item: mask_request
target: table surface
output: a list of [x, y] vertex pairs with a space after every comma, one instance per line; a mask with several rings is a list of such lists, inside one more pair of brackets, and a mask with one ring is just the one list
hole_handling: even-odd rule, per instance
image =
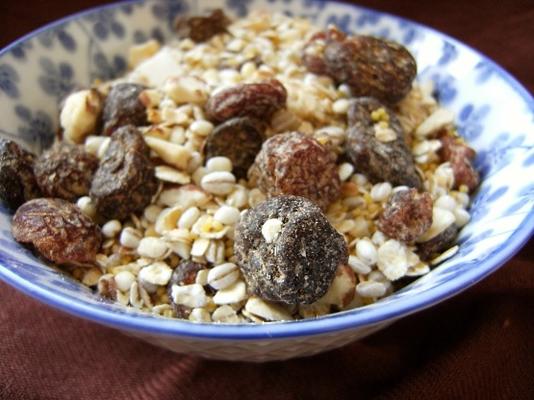
[[[465, 398], [534, 399], [534, 239], [515, 257], [496, 273], [460, 295], [431, 309], [406, 318], [387, 329], [361, 341], [312, 358], [254, 365], [208, 361], [185, 355], [177, 355], [125, 336], [111, 329], [72, 317], [43, 305], [0, 282], [0, 399], [138, 399], [211, 399], [218, 396], [231, 399], [360, 398]], [[534, 2], [516, 0], [497, 2], [474, 0], [467, 2], [434, 1], [362, 0], [359, 4], [406, 17], [438, 29], [483, 52], [510, 72], [532, 93], [534, 89], [533, 41], [534, 37]], [[3, 1], [0, 5], [0, 47], [48, 22], [85, 8], [106, 2], [97, 0], [43, 1], [32, 0], [23, 2]]]

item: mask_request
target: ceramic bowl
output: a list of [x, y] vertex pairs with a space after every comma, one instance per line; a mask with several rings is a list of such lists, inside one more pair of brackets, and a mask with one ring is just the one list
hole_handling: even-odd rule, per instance
[[14, 241], [10, 232], [10, 213], [0, 208], [0, 279], [47, 304], [79, 317], [112, 327], [173, 351], [220, 359], [257, 361], [281, 359], [314, 354], [343, 345], [380, 329], [407, 315], [432, 306], [458, 293], [479, 281], [505, 263], [530, 238], [534, 225], [534, 162], [533, 101], [531, 95], [508, 73], [483, 55], [442, 33], [398, 17], [341, 3], [310, 0], [216, 0], [210, 1], [180, 0], [175, 1], [137, 1], [96, 8], [53, 23], [20, 39], [0, 52], [0, 135], [19, 141], [37, 152], [51, 143], [58, 123], [58, 105], [63, 96], [76, 87], [83, 87], [97, 78], [105, 80], [125, 73], [127, 48], [152, 36], [163, 40], [171, 36], [171, 24], [176, 15], [183, 13], [199, 14], [207, 8], [221, 7], [232, 16], [242, 16], [257, 8], [305, 16], [319, 26], [335, 23], [345, 30], [391, 38], [406, 45], [417, 58], [420, 80], [433, 79], [440, 102], [457, 114], [459, 131], [478, 152], [476, 163], [483, 180], [471, 207], [471, 221], [459, 236], [460, 250], [456, 255], [407, 287], [372, 305], [315, 319], [294, 322], [240, 325], [203, 324], [163, 318], [102, 301], [96, 294], [76, 281], [39, 261], [31, 252]]

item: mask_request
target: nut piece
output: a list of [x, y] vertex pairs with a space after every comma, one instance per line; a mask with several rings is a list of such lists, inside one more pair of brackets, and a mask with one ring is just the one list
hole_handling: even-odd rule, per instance
[[[252, 209], [247, 210], [236, 227], [234, 249], [237, 259], [250, 291], [263, 299], [293, 304], [311, 303], [323, 296], [329, 288], [338, 266], [347, 263], [348, 257], [347, 246], [343, 238], [330, 224], [318, 206], [305, 198], [294, 196], [277, 196], [269, 199]], [[271, 243], [267, 243], [262, 234], [262, 228], [268, 219], [277, 219], [282, 221], [281, 231]]]
[[32, 244], [39, 254], [45, 258], [59, 265], [81, 267], [89, 267], [94, 265], [96, 256], [102, 240], [100, 229], [73, 204], [61, 199], [40, 198], [28, 201], [19, 208], [13, 217], [12, 232], [14, 237], [18, 242]]
[[406, 243], [412, 242], [429, 229], [432, 224], [432, 199], [429, 193], [425, 193], [419, 194], [416, 189], [409, 189], [400, 191], [393, 194], [386, 206], [379, 219], [377, 225], [378, 229], [390, 237]]
[[320, 302], [336, 306], [338, 309], [342, 309], [348, 305], [353, 299], [355, 294], [356, 278], [354, 271], [347, 265], [342, 265], [337, 268], [335, 277], [327, 292], [319, 301]]
[[275, 196], [281, 194], [291, 194], [306, 197], [317, 203], [321, 208], [326, 209], [331, 202], [338, 198], [341, 184], [336, 163], [336, 156], [314, 139], [298, 132], [274, 135], [264, 143], [261, 150], [249, 172], [250, 179], [257, 180], [257, 185], [267, 196]]
[[284, 308], [277, 304], [270, 303], [256, 297], [250, 297], [245, 305], [245, 310], [254, 316], [264, 321], [276, 321], [291, 320], [293, 319], [289, 313]]
[[207, 160], [216, 156], [224, 156], [231, 160], [234, 174], [238, 179], [242, 178], [246, 178], [248, 169], [252, 165], [257, 154], [260, 150], [264, 139], [264, 128], [260, 122], [246, 117], [232, 118], [219, 125], [213, 130], [204, 143], [203, 151]]
[[8, 207], [14, 210], [27, 201], [40, 196], [41, 194], [34, 175], [33, 170], [35, 156], [22, 148], [16, 143], [10, 140], [0, 138], [0, 197]]
[[422, 243], [419, 243], [417, 247], [418, 251], [417, 253], [422, 260], [430, 260], [441, 253], [445, 250], [449, 248], [454, 242], [458, 234], [459, 228], [455, 224], [451, 224], [444, 230], [439, 234], [431, 239]]
[[142, 211], [150, 202], [157, 189], [157, 181], [154, 174], [154, 168], [148, 157], [149, 153], [148, 147], [137, 129], [130, 125], [118, 129], [113, 134], [109, 145], [94, 176], [90, 192], [90, 196], [94, 201], [99, 214], [110, 219], [125, 219], [129, 214]]
[[469, 191], [473, 191], [478, 185], [480, 180], [478, 172], [473, 168], [472, 161], [476, 157], [476, 153], [473, 149], [466, 145], [456, 138], [449, 136], [445, 136], [441, 138], [442, 147], [439, 153], [442, 160], [450, 162], [454, 175], [454, 188], [458, 188], [463, 185], [467, 186]]
[[94, 132], [100, 122], [101, 114], [104, 102], [100, 93], [93, 88], [88, 90], [82, 90], [71, 94], [66, 98], [60, 114], [60, 124], [63, 131], [63, 136], [66, 141], [73, 143], [82, 143], [86, 137]]
[[224, 89], [218, 92], [209, 98], [206, 107], [207, 116], [211, 120], [218, 122], [222, 122], [237, 117], [253, 117], [265, 121], [269, 121], [273, 113], [285, 106], [287, 97], [287, 91], [280, 81], [273, 79], [257, 83], [241, 84]]
[[328, 75], [338, 83], [346, 83], [350, 88], [353, 96], [372, 96], [391, 104], [398, 102], [409, 92], [417, 71], [416, 61], [406, 48], [397, 43], [369, 36], [346, 36], [334, 27], [313, 36], [305, 48], [303, 56], [303, 62], [311, 72]]
[[231, 22], [221, 9], [216, 9], [206, 16], [201, 16], [189, 17], [181, 16], [177, 17], [174, 23], [174, 28], [179, 38], [189, 38], [196, 42], [203, 42], [208, 40], [217, 34], [226, 32], [226, 28]]
[[[405, 185], [411, 187], [422, 189], [421, 179], [416, 171], [412, 155], [405, 141], [403, 130], [395, 114], [374, 98], [359, 98], [352, 102], [348, 114], [349, 128], [345, 145], [345, 150], [357, 171], [363, 173], [374, 182], [389, 182], [395, 186]], [[386, 124], [398, 135], [396, 140], [385, 142], [379, 140], [375, 135], [375, 124]]]
[[79, 145], [75, 145], [63, 142], [56, 142], [53, 147], [43, 153], [36, 161], [34, 167], [35, 178], [44, 196], [60, 198], [73, 202], [78, 198], [88, 194], [91, 186], [93, 175], [98, 166], [98, 160], [96, 156], [86, 152], [83, 146]]
[[146, 109], [144, 105], [138, 97], [146, 87], [138, 84], [128, 83], [119, 83], [113, 85], [105, 101], [103, 113], [103, 118], [104, 126], [102, 134], [109, 136], [118, 128], [125, 125], [143, 126], [148, 124]]

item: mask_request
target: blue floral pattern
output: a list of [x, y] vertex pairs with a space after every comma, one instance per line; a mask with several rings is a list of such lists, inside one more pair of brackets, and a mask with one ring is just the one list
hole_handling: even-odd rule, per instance
[[[497, 256], [508, 255], [531, 233], [534, 219], [534, 187], [530, 172], [534, 164], [533, 109], [532, 98], [490, 61], [446, 37], [407, 21], [373, 11], [335, 2], [315, 0], [214, 0], [206, 3], [193, 0], [162, 0], [123, 3], [54, 25], [0, 53], [0, 103], [3, 113], [0, 123], [0, 133], [14, 138], [35, 149], [47, 147], [53, 141], [56, 130], [59, 102], [71, 90], [91, 84], [94, 79], [111, 79], [125, 72], [128, 46], [153, 38], [161, 39], [172, 36], [172, 26], [175, 16], [186, 13], [202, 13], [207, 7], [220, 6], [237, 15], [244, 15], [257, 5], [295, 15], [303, 15], [314, 20], [317, 26], [336, 23], [345, 31], [384, 36], [401, 42], [409, 47], [420, 62], [419, 81], [433, 80], [439, 101], [457, 114], [459, 131], [477, 151], [476, 166], [484, 178], [471, 207], [472, 221], [461, 231], [460, 251], [452, 258], [409, 286], [373, 306], [352, 311], [346, 315], [367, 315], [399, 302], [416, 302], [421, 307], [425, 305], [422, 296], [437, 302], [432, 290], [446, 286], [448, 295], [483, 277], [497, 267]], [[118, 305], [100, 302], [92, 293], [35, 257], [31, 252], [13, 241], [9, 230], [10, 218], [9, 211], [0, 205], [0, 277], [31, 291], [38, 288], [85, 307], [89, 316], [96, 309], [107, 312], [109, 324], [115, 324], [114, 315], [126, 315], [133, 320], [146, 320], [155, 318], [139, 312], [127, 312]], [[428, 43], [432, 43], [433, 61], [419, 56], [427, 50]], [[78, 313], [78, 305], [63, 306]], [[42, 298], [53, 303], [51, 294]], [[456, 72], [462, 69], [461, 78]]]
[[52, 119], [48, 114], [42, 111], [33, 111], [23, 105], [18, 104], [14, 109], [15, 115], [19, 118], [22, 123], [18, 129], [19, 136], [25, 141], [33, 144], [37, 144], [42, 148], [46, 148], [50, 146], [54, 139], [54, 133]]
[[53, 46], [56, 41], [66, 50], [70, 52], [76, 51], [76, 42], [74, 38], [68, 28], [70, 24], [66, 23], [61, 25], [54, 27], [44, 32], [37, 37], [38, 42], [44, 47], [49, 49], [53, 47]]
[[112, 9], [106, 9], [94, 13], [87, 16], [87, 20], [92, 24], [92, 30], [95, 36], [101, 41], [105, 41], [109, 38], [114, 37], [120, 39], [124, 37], [125, 33], [125, 29], [123, 25], [117, 21], [116, 16], [116, 10]]
[[73, 81], [74, 73], [72, 66], [65, 62], [54, 63], [50, 58], [42, 57], [39, 62], [42, 72], [38, 79], [39, 87], [47, 94], [55, 98], [59, 103], [68, 93], [72, 91], [75, 86]]
[[167, 23], [168, 28], [172, 29], [173, 24], [176, 17], [181, 14], [185, 14], [189, 10], [189, 6], [187, 2], [183, 0], [162, 0], [154, 3], [151, 7], [152, 12], [155, 17]]
[[17, 85], [20, 80], [19, 76], [15, 69], [9, 64], [0, 64], [0, 91], [4, 93], [11, 98], [19, 98], [19, 91]]

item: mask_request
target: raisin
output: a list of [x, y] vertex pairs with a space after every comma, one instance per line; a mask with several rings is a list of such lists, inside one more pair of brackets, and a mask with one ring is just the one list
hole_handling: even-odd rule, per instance
[[264, 139], [264, 133], [265, 128], [261, 122], [247, 117], [233, 118], [217, 126], [207, 138], [204, 144], [203, 151], [205, 155], [206, 159], [217, 156], [224, 156], [228, 158], [232, 161], [234, 175], [239, 179], [246, 178], [249, 167], [252, 165], [257, 154], [260, 150]]
[[327, 44], [334, 41], [340, 42], [346, 39], [346, 34], [338, 29], [334, 26], [327, 28], [327, 30], [321, 31], [313, 35], [305, 45], [302, 56], [303, 63], [310, 72], [320, 75], [327, 75], [329, 74], [327, 66], [324, 59], [324, 50]]
[[449, 248], [454, 242], [459, 232], [459, 228], [453, 223], [447, 228], [442, 232], [433, 238], [425, 242], [418, 244], [417, 249], [418, 254], [422, 260], [429, 260], [433, 258]]
[[88, 194], [91, 186], [93, 175], [98, 166], [98, 161], [97, 157], [85, 151], [83, 146], [71, 144], [63, 142], [56, 142], [51, 148], [43, 153], [36, 161], [34, 167], [35, 177], [40, 188], [45, 197], [52, 197], [61, 198], [70, 201], [74, 201], [78, 198]]
[[341, 185], [337, 168], [335, 154], [327, 149], [314, 139], [299, 132], [294, 132], [276, 135], [265, 141], [260, 152], [257, 156], [255, 162], [249, 171], [249, 176], [252, 182], [257, 184], [258, 188], [268, 196], [275, 196], [281, 194], [291, 194], [305, 197], [317, 203], [321, 208], [326, 209], [330, 203], [339, 197]]
[[442, 160], [450, 162], [454, 175], [454, 188], [458, 188], [462, 185], [466, 185], [469, 191], [473, 191], [479, 184], [480, 180], [479, 174], [472, 165], [472, 160], [476, 157], [476, 153], [473, 149], [459, 141], [458, 139], [450, 136], [443, 136], [440, 140], [442, 144], [439, 154]]
[[392, 104], [402, 99], [410, 90], [417, 71], [416, 63], [409, 51], [400, 44], [369, 36], [353, 36], [342, 42], [333, 41], [325, 47], [325, 62], [332, 78], [341, 83], [346, 83], [350, 88], [353, 96], [371, 96]]
[[18, 242], [31, 244], [41, 256], [61, 266], [84, 267], [93, 266], [102, 240], [100, 228], [95, 224], [74, 205], [62, 199], [41, 198], [27, 201], [18, 209], [13, 218], [12, 229], [13, 236]]
[[408, 243], [412, 242], [429, 229], [432, 223], [432, 211], [433, 203], [430, 194], [426, 192], [421, 194], [414, 189], [400, 191], [393, 194], [390, 198], [378, 221], [377, 228], [391, 238]]
[[173, 303], [172, 290], [173, 285], [177, 285], [181, 286], [194, 284], [195, 283], [197, 272], [208, 267], [204, 264], [198, 263], [188, 260], [183, 260], [175, 268], [167, 286], [167, 293], [169, 298], [178, 318], [182, 318], [187, 319], [192, 309], [184, 305]]
[[157, 183], [154, 166], [149, 158], [149, 149], [139, 131], [132, 125], [119, 128], [113, 134], [109, 145], [94, 176], [89, 196], [94, 200], [98, 214], [110, 219], [123, 219], [132, 213], [143, 210], [150, 202], [157, 189]]
[[104, 123], [103, 134], [108, 136], [112, 134], [114, 130], [122, 126], [127, 125], [143, 126], [148, 124], [146, 110], [145, 106], [139, 98], [139, 96], [146, 87], [142, 85], [130, 83], [120, 83], [113, 85], [105, 101], [103, 113], [103, 121]]
[[[394, 113], [377, 100], [373, 98], [360, 98], [352, 101], [348, 113], [349, 128], [345, 145], [345, 151], [358, 171], [368, 176], [371, 181], [378, 182], [388, 181], [394, 185], [404, 185], [421, 189], [423, 184], [416, 170], [412, 155], [406, 143], [401, 125]], [[376, 125], [382, 123], [373, 120], [373, 112], [380, 113], [381, 110], [388, 127], [396, 136], [395, 140], [381, 141], [376, 135]]]
[[331, 285], [338, 267], [347, 263], [348, 257], [347, 245], [343, 237], [334, 229], [318, 206], [309, 200], [298, 196], [277, 196], [269, 199], [254, 208], [247, 210], [236, 227], [234, 249], [239, 264], [250, 291], [263, 299], [291, 304], [310, 304], [322, 297]]
[[0, 197], [8, 207], [14, 210], [27, 201], [41, 196], [40, 190], [38, 186], [34, 175], [33, 168], [35, 160], [35, 156], [22, 148], [16, 143], [10, 140], [0, 138]]
[[203, 42], [208, 40], [217, 34], [226, 32], [226, 28], [232, 22], [221, 9], [216, 9], [206, 16], [199, 16], [191, 17], [179, 16], [175, 19], [174, 26], [178, 37], [183, 38], [189, 38], [196, 42]]
[[282, 83], [275, 79], [271, 79], [257, 83], [240, 84], [221, 90], [209, 98], [206, 107], [207, 114], [209, 119], [218, 122], [222, 122], [235, 117], [251, 117], [259, 119], [263, 121], [268, 121], [274, 112], [285, 106], [287, 98], [287, 92]]

